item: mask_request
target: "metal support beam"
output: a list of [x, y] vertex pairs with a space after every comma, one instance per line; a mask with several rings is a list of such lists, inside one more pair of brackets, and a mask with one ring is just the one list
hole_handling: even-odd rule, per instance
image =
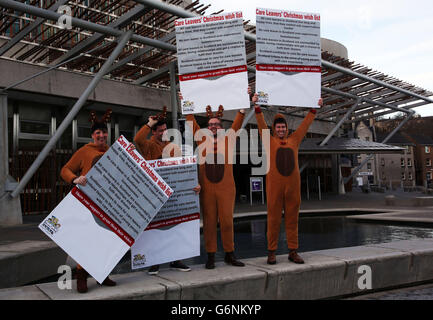
[[127, 42], [132, 38], [132, 31], [123, 34], [119, 40], [118, 44], [109, 57], [98, 72], [94, 77], [89, 85], [74, 105], [69, 113], [65, 118], [53, 136], [48, 142], [25, 174], [16, 188], [11, 194], [13, 198], [17, 197], [24, 188], [49, 153], [55, 146], [55, 145], [69, 125], [76, 116], [86, 101], [89, 96], [94, 90], [99, 82], [107, 72], [109, 67], [115, 60], [122, 51]]
[[[154, 72], [144, 76], [134, 81], [133, 84], [137, 84], [138, 85], [151, 80], [160, 76], [161, 75], [166, 73], [170, 71], [171, 62], [170, 64], [163, 67]], [[176, 63], [178, 62], [173, 62]]]
[[[157, 0], [135, 0], [135, 2], [142, 4], [146, 6], [150, 7], [178, 16], [182, 18], [185, 18], [200, 17], [201, 15], [188, 11], [180, 7], [173, 5]], [[256, 37], [255, 35], [248, 32], [245, 32], [245, 39], [249, 40], [250, 41], [256, 41]]]
[[37, 77], [52, 70], [56, 69], [61, 66], [79, 58], [83, 55], [87, 54], [91, 54], [94, 51], [96, 51], [100, 49], [99, 47], [93, 49], [88, 52], [80, 54], [54, 66], [48, 68], [42, 71], [25, 78], [25, 79], [19, 81], [15, 83], [10, 85], [2, 90], [4, 92], [32, 79]]
[[[46, 19], [38, 17], [35, 21], [32, 22], [17, 34], [6, 44], [2, 47], [0, 49], [0, 56], [4, 55], [4, 54], [16, 44], [20, 41], [28, 34], [34, 30], [39, 26], [45, 21], [45, 20]], [[50, 11], [57, 12], [57, 9], [61, 6], [67, 3], [70, 0], [59, 0], [52, 6], [48, 9]]]
[[[401, 110], [401, 112], [403, 112], [408, 113], [408, 117], [403, 120], [383, 141], [380, 143], [386, 144], [392, 137], [395, 133], [399, 131], [402, 126], [408, 121], [410, 120], [415, 113], [413, 110]], [[351, 175], [344, 180], [344, 184], [345, 184], [359, 172], [362, 168], [373, 156], [373, 154], [371, 154], [367, 156], [367, 157], [359, 166], [352, 171]]]
[[356, 72], [351, 70], [329, 62], [325, 60], [322, 60], [322, 65], [328, 68], [330, 68], [352, 76], [377, 84], [380, 86], [400, 92], [408, 95], [425, 101], [431, 103], [433, 103], [433, 99], [428, 98], [405, 89], [392, 85], [388, 83]]
[[9, 176], [9, 161], [8, 138], [8, 101], [6, 93], [0, 93], [0, 225], [15, 225], [22, 224], [22, 215], [21, 211], [20, 198], [11, 199], [8, 195], [11, 190], [18, 184]]
[[[69, 59], [70, 58], [75, 56], [88, 48], [96, 43], [97, 43], [104, 39], [104, 34], [96, 33], [90, 37], [85, 40], [80, 42], [65, 54], [57, 59], [53, 64], [57, 64]], [[139, 18], [147, 13], [150, 9], [146, 8], [142, 5], [138, 5], [127, 12], [111, 23], [106, 26], [110, 27], [120, 29], [131, 21]]]
[[174, 61], [169, 64], [170, 82], [170, 93], [172, 112], [172, 127], [173, 129], [177, 129], [179, 128], [178, 121], [178, 100], [176, 84], [176, 62]]
[[[116, 69], [144, 55], [153, 50], [155, 48], [151, 46], [147, 46], [129, 55], [115, 64], [109, 69], [108, 73], [110, 73]], [[168, 42], [175, 38], [175, 33], [173, 32], [159, 39], [160, 41], [169, 43]]]
[[[35, 16], [44, 18], [49, 20], [56, 21], [62, 16], [61, 14], [44, 9], [39, 8], [12, 0], [0, 0], [0, 6], [18, 11], [27, 13]], [[76, 18], [71, 17], [72, 26], [92, 31], [103, 34], [109, 36], [117, 37], [121, 37], [124, 33], [124, 32], [114, 28], [90, 22]], [[131, 37], [131, 41], [134, 41], [142, 44], [154, 46], [156, 48], [176, 52], [176, 46], [165, 43], [161, 41], [133, 34]]]
[[321, 142], [320, 146], [323, 146], [327, 144], [328, 142], [332, 137], [348, 118], [357, 107], [358, 105], [362, 100], [362, 98], [358, 99], [357, 100], [353, 105], [346, 113], [343, 118], [342, 117], [336, 126], [335, 126], [325, 139]]
[[244, 129], [248, 123], [255, 113], [255, 109], [253, 108], [252, 108], [246, 117], [245, 117], [241, 127], [241, 129]]

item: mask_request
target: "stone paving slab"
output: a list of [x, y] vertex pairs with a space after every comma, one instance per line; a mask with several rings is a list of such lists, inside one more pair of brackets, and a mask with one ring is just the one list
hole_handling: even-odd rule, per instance
[[8, 244], [0, 245], [0, 276], [0, 288], [14, 287], [32, 282], [39, 279], [42, 279], [57, 273], [58, 266], [64, 264], [66, 260], [66, 253], [61, 249], [52, 241], [30, 241], [26, 240]]
[[246, 267], [233, 267], [222, 262], [216, 263], [216, 269], [206, 270], [203, 265], [195, 265], [190, 272], [181, 272], [162, 268], [157, 276], [150, 276], [145, 271], [111, 276], [119, 284], [115, 287], [106, 287], [98, 285], [94, 279], [88, 279], [89, 292], [85, 294], [76, 293], [74, 280], [72, 290], [60, 290], [56, 283], [39, 284], [39, 285], [0, 290], [0, 299], [161, 299], [197, 300], [208, 299], [229, 300], [284, 299], [319, 299], [340, 297], [354, 294], [367, 293], [371, 291], [359, 289], [358, 284], [362, 274], [358, 273], [360, 265], [371, 267], [372, 283], [372, 290], [379, 290], [433, 280], [433, 239], [419, 239], [372, 245], [325, 250], [303, 253], [305, 264], [299, 265], [289, 262], [286, 255], [278, 255], [276, 265], [266, 265], [266, 257], [244, 259]]
[[[185, 300], [193, 300], [226, 299], [235, 300], [276, 299], [276, 278], [268, 275], [270, 273], [247, 264], [245, 267], [236, 267], [228, 265], [223, 262], [216, 262], [216, 268], [211, 270], [205, 269], [203, 265], [193, 266], [191, 272], [181, 272], [173, 270], [167, 270], [159, 273], [158, 278], [162, 278], [178, 284], [182, 288], [180, 299]], [[244, 262], [249, 261], [245, 258]]]
[[33, 286], [27, 286], [14, 288], [4, 289], [0, 290], [0, 300], [50, 300], [50, 298], [45, 295], [36, 285], [31, 285]]
[[267, 265], [267, 257], [254, 258], [245, 260], [246, 263], [276, 273], [278, 278], [277, 299], [283, 300], [298, 299], [319, 299], [351, 293], [352, 286], [346, 275], [346, 263], [336, 258], [319, 255], [313, 252], [301, 253], [301, 255], [306, 264], [295, 264], [289, 261], [287, 255], [281, 255], [277, 256], [277, 265]]
[[416, 273], [413, 264], [412, 254], [398, 249], [394, 249], [371, 246], [357, 246], [344, 248], [315, 251], [316, 254], [330, 256], [343, 260], [347, 265], [347, 277], [352, 280], [352, 293], [364, 291], [359, 286], [360, 279], [365, 273], [365, 266], [370, 268], [372, 277], [372, 289], [390, 287], [415, 282], [417, 281]]
[[47, 296], [53, 300], [98, 300], [121, 299], [130, 299], [151, 300], [180, 299], [180, 291], [181, 287], [175, 283], [166, 280], [162, 278], [150, 276], [145, 272], [134, 272], [129, 274], [113, 275], [109, 277], [118, 283], [115, 287], [108, 287], [99, 285], [92, 277], [88, 278], [88, 287], [89, 291], [85, 294], [81, 294], [76, 291], [76, 281], [72, 280], [72, 290], [60, 290], [56, 282], [35, 285]]

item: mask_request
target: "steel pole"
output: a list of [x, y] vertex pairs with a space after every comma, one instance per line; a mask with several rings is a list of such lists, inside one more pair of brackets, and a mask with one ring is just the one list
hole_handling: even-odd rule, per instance
[[[11, 0], [0, 0], [0, 6], [22, 12], [27, 13], [39, 17], [54, 21], [58, 21], [62, 14], [54, 12]], [[97, 24], [76, 18], [72, 17], [71, 18], [72, 25], [83, 29], [92, 31], [109, 36], [121, 37], [125, 32], [115, 28]], [[147, 45], [150, 45], [156, 48], [167, 50], [171, 51], [176, 52], [176, 46], [157, 40], [133, 34], [130, 40]]]
[[131, 30], [123, 34], [118, 44], [109, 57], [98, 72], [94, 77], [89, 85], [72, 108], [55, 133], [50, 139], [38, 156], [27, 171], [14, 191], [10, 195], [14, 198], [19, 195], [34, 174], [48, 155], [69, 125], [78, 113], [86, 101], [89, 96], [106, 73], [109, 67], [111, 66], [122, 51], [124, 47], [131, 37], [133, 32]]
[[178, 107], [176, 81], [176, 62], [174, 61], [169, 64], [170, 87], [171, 101], [172, 113], [172, 117], [173, 129], [177, 129], [179, 128], [178, 121]]
[[[410, 113], [407, 118], [400, 123], [381, 143], [386, 144], [388, 140], [392, 138], [392, 137], [406, 122], [410, 120], [410, 118], [416, 113], [412, 110], [404, 110], [409, 112]], [[353, 171], [352, 171], [351, 175], [344, 180], [344, 184], [345, 184], [358, 173], [361, 168], [373, 157], [373, 154], [369, 154], [366, 159], [365, 158], [358, 167]]]
[[357, 100], [351, 108], [347, 111], [345, 115], [332, 130], [325, 139], [321, 142], [320, 146], [323, 146], [327, 144], [328, 142], [342, 125], [352, 113], [362, 100], [362, 98], [360, 99], [358, 98]]
[[[160, 10], [174, 15], [183, 18], [201, 17], [201, 15], [188, 11], [180, 7], [173, 5], [157, 0], [133, 0], [136, 2], [140, 4]], [[248, 32], [245, 32], [245, 38], [250, 41], [256, 41], [256, 37], [255, 35]]]
[[433, 99], [428, 98], [399, 87], [390, 84], [380, 80], [355, 72], [351, 70], [332, 63], [324, 60], [322, 60], [322, 65], [324, 66], [355, 77], [361, 79], [368, 81], [389, 89], [400, 92], [405, 94], [425, 101], [431, 103], [433, 103]]

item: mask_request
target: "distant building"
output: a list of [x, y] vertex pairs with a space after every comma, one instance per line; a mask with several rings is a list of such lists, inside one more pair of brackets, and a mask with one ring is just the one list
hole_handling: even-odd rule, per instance
[[[412, 176], [412, 184], [419, 186], [426, 186], [431, 183], [433, 176], [433, 168], [432, 164], [433, 158], [433, 117], [417, 117], [408, 121], [392, 139], [388, 143], [407, 147], [405, 154], [401, 156], [401, 176], [405, 178], [403, 185], [410, 185], [411, 180], [408, 178]], [[376, 131], [383, 135], [389, 134], [394, 128], [398, 126], [402, 119], [393, 119], [375, 123]], [[391, 168], [391, 164], [389, 161], [393, 161], [398, 164], [398, 159], [391, 155], [386, 155], [384, 158], [389, 160], [388, 163], [385, 159], [385, 166], [388, 173]], [[404, 161], [406, 170], [403, 172], [403, 162]], [[405, 146], [405, 140], [408, 144]], [[397, 175], [394, 172], [393, 176]]]
[[433, 139], [432, 137], [420, 134], [413, 134], [403, 133], [407, 138], [415, 144], [414, 153], [415, 159], [415, 163], [416, 185], [427, 186], [431, 184], [433, 176], [433, 168], [432, 164], [433, 156]]
[[[361, 170], [360, 170], [355, 178], [358, 186], [369, 184], [378, 184], [376, 169], [376, 155], [374, 155]], [[360, 121], [355, 127], [355, 133], [357, 137], [361, 140], [366, 141], [376, 141], [375, 136], [374, 127], [370, 125], [370, 123], [364, 121]], [[360, 163], [366, 159], [368, 155], [364, 154], [361, 154], [356, 156], [355, 162]]]
[[[402, 147], [406, 149], [403, 154], [378, 154], [377, 157], [378, 173], [377, 178], [379, 185], [384, 186], [391, 189], [395, 189], [401, 187], [408, 187], [415, 186], [416, 181], [415, 178], [415, 165], [414, 156], [415, 144], [405, 136], [397, 132], [387, 143], [388, 144]], [[389, 133], [376, 133], [378, 142], [383, 141]]]

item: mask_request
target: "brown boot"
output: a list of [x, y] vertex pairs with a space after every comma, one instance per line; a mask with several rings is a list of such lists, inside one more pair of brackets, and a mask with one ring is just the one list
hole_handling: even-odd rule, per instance
[[274, 265], [275, 265], [277, 261], [276, 260], [275, 250], [268, 250], [268, 255], [267, 264]]
[[116, 282], [112, 280], [108, 277], [103, 281], [104, 282], [100, 285], [109, 286], [116, 286]]
[[227, 264], [231, 264], [232, 266], [236, 266], [241, 267], [245, 266], [245, 264], [238, 260], [237, 261], [234, 255], [234, 252], [226, 252], [224, 260]]
[[304, 264], [304, 260], [297, 254], [296, 250], [290, 250], [289, 252], [288, 259], [293, 262], [297, 264]]
[[215, 253], [208, 253], [208, 258], [205, 266], [207, 270], [208, 269], [214, 269], [215, 267]]
[[80, 268], [78, 269], [77, 267], [76, 273], [77, 287], [77, 291], [80, 293], [86, 293], [88, 290], [87, 284], [87, 280], [88, 274], [86, 270]]

